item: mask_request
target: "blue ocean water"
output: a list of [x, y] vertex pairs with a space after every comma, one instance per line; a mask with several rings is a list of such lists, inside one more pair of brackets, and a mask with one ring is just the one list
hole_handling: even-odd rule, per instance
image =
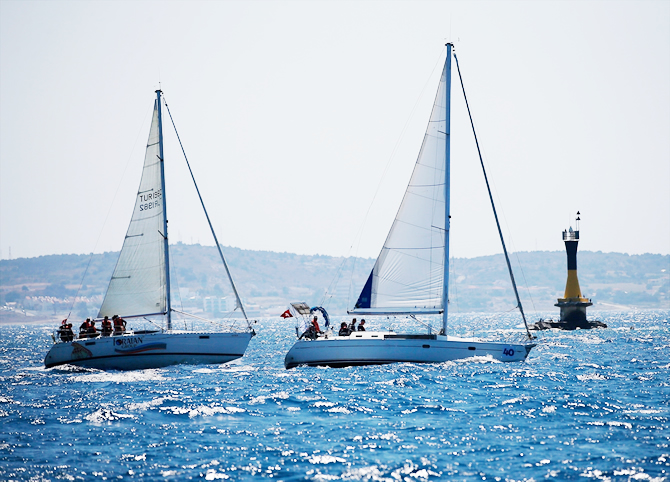
[[[43, 369], [43, 358], [50, 345], [51, 326], [27, 325], [0, 326], [0, 480], [220, 480], [263, 478], [282, 480], [577, 480], [669, 480], [670, 467], [670, 311], [643, 311], [590, 313], [610, 326], [604, 330], [543, 333], [526, 362], [505, 364], [483, 359], [432, 365], [401, 364], [368, 367], [283, 369], [283, 357], [296, 338], [292, 322], [278, 319], [261, 320], [244, 358], [219, 366], [176, 366], [163, 369], [123, 372], [105, 372], [75, 368]], [[455, 332], [487, 336], [519, 320], [517, 315], [455, 315], [451, 322]]]

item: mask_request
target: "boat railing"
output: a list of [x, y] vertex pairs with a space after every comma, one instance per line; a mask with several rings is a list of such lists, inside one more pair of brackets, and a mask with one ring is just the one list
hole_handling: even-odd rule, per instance
[[140, 330], [136, 331], [132, 330], [127, 330], [121, 333], [104, 334], [101, 332], [97, 332], [93, 334], [71, 332], [71, 334], [63, 334], [59, 329], [55, 329], [52, 333], [52, 337], [55, 343], [60, 343], [76, 341], [90, 340], [99, 338], [116, 337], [126, 335], [154, 333], [158, 332], [158, 330]]
[[579, 240], [579, 231], [570, 231], [564, 230], [562, 234], [563, 241], [572, 241]]
[[505, 343], [514, 344], [527, 344], [529, 341], [526, 333], [516, 330], [507, 330], [502, 333], [502, 338]]
[[416, 317], [416, 316], [412, 314], [408, 315], [414, 320], [419, 323], [426, 327], [428, 330], [429, 334], [431, 334], [433, 333], [433, 329], [432, 325], [421, 320]]
[[[59, 328], [52, 330], [51, 337], [55, 343], [61, 343], [77, 341], [87, 341], [100, 338], [117, 337], [127, 335], [140, 335], [151, 334], [165, 331], [161, 329], [148, 330], [144, 329], [137, 330], [131, 329], [126, 329], [123, 333], [115, 332], [108, 334], [104, 334], [101, 332], [97, 332], [92, 334], [84, 333], [77, 333], [73, 331], [71, 334], [63, 334]], [[221, 325], [222, 332], [246, 333], [248, 331], [244, 328], [237, 328], [233, 326], [227, 326]], [[186, 329], [184, 332], [192, 333], [209, 332], [208, 330]], [[171, 330], [167, 332], [178, 331], [180, 330]]]

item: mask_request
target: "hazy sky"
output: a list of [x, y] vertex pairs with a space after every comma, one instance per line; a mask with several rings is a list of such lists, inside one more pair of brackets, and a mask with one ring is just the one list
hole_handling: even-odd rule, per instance
[[[453, 40], [508, 240], [514, 250], [562, 250], [561, 231], [569, 226], [578, 210], [582, 213], [580, 250], [670, 254], [670, 1], [549, 2], [291, 1], [83, 2], [0, 0], [0, 257], [18, 257], [120, 250], [135, 200], [156, 88], [161, 84], [222, 245], [307, 254], [376, 256], [392, 222], [420, 147], [445, 54], [444, 41]], [[460, 91], [454, 77], [452, 128], [452, 256], [470, 257], [501, 252]], [[168, 213], [171, 242], [213, 244], [189, 179], [171, 125], [164, 123]]]

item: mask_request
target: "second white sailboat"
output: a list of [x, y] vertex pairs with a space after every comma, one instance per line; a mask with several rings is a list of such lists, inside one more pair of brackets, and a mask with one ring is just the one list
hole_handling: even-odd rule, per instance
[[477, 356], [483, 356], [506, 362], [525, 360], [534, 345], [528, 329], [501, 234], [501, 238], [519, 308], [526, 326], [527, 341], [514, 343], [493, 342], [447, 336], [450, 210], [449, 206], [450, 186], [450, 132], [452, 44], [447, 44], [447, 55], [429, 122], [414, 170], [398, 212], [381, 251], [354, 308], [349, 314], [395, 316], [442, 315], [442, 328], [439, 333], [413, 334], [407, 333], [359, 331], [343, 336], [328, 332], [314, 339], [303, 337], [296, 342], [286, 355], [284, 364], [287, 369], [302, 365], [339, 367], [355, 365], [387, 364], [397, 362], [434, 363]]

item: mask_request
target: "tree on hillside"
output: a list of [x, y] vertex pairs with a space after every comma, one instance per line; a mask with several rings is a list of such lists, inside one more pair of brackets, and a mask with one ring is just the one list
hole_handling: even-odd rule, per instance
[[75, 295], [74, 291], [66, 288], [63, 282], [56, 282], [58, 283], [53, 283], [49, 285], [43, 290], [42, 294], [45, 296], [50, 296], [58, 298], [65, 298]]

